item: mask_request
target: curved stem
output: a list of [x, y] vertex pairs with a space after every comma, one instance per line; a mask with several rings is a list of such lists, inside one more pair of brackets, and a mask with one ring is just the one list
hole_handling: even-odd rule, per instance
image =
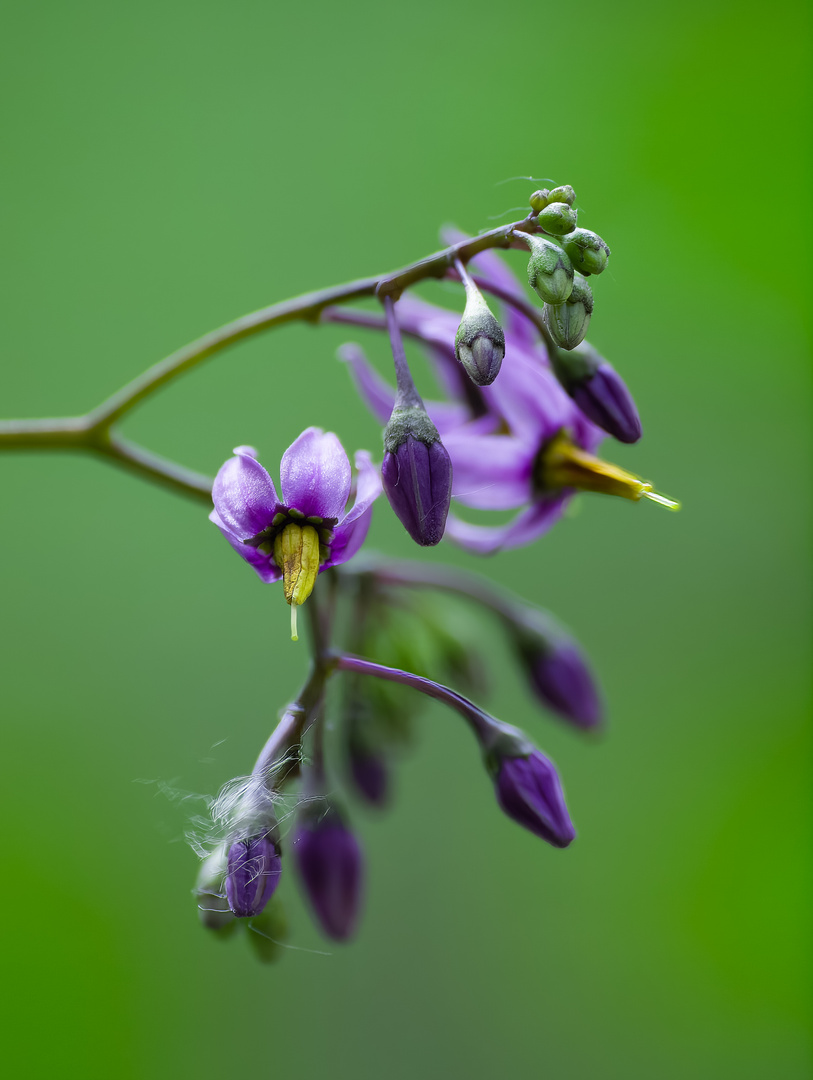
[[400, 669], [390, 668], [356, 656], [342, 654], [337, 657], [336, 664], [337, 670], [367, 675], [411, 687], [430, 697], [442, 702], [462, 715], [479, 739], [483, 740], [493, 733], [496, 727], [501, 726], [497, 720], [487, 714], [468, 699], [445, 686], [428, 679]]
[[493, 229], [455, 244], [392, 273], [359, 280], [310, 293], [265, 308], [237, 319], [178, 350], [140, 375], [85, 416], [50, 419], [0, 421], [0, 451], [11, 449], [73, 449], [93, 452], [124, 468], [202, 501], [209, 501], [211, 485], [209, 478], [152, 453], [137, 444], [112, 433], [111, 427], [151, 394], [207, 358], [244, 339], [287, 322], [302, 320], [316, 322], [325, 308], [364, 297], [377, 297], [394, 301], [409, 286], [431, 277], [443, 278], [458, 260], [467, 261], [479, 252], [494, 247], [511, 247], [522, 243], [515, 230], [535, 228], [535, 216], [531, 212], [523, 220]]

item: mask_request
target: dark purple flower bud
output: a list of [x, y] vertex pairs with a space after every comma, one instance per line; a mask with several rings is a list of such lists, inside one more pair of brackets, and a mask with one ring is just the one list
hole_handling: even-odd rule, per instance
[[268, 836], [259, 836], [233, 843], [228, 850], [228, 866], [226, 880], [226, 895], [231, 912], [240, 917], [257, 916], [263, 909], [278, 885], [281, 872], [281, 860], [275, 844]]
[[451, 460], [434, 426], [422, 407], [395, 407], [384, 436], [385, 454], [381, 471], [384, 490], [395, 513], [411, 537], [421, 546], [435, 546], [442, 538], [450, 505], [452, 486], [452, 467]]
[[583, 342], [569, 352], [557, 350], [551, 357], [553, 369], [558, 380], [583, 413], [594, 423], [623, 443], [635, 443], [642, 435], [641, 423], [636, 406], [623, 380], [608, 362], [588, 342]]
[[354, 931], [360, 908], [363, 872], [363, 860], [359, 845], [354, 835], [345, 825], [339, 812], [332, 806], [325, 810], [323, 800], [317, 800], [304, 807], [298, 822], [293, 848], [301, 880], [316, 916], [326, 934], [337, 940], [348, 939]]
[[638, 411], [626, 384], [610, 364], [604, 361], [599, 366], [594, 375], [581, 383], [574, 389], [571, 396], [584, 414], [597, 425], [620, 441], [626, 443], [636, 443], [642, 435], [642, 428]]
[[383, 756], [359, 744], [351, 743], [349, 750], [350, 771], [354, 787], [360, 796], [371, 805], [378, 807], [385, 805], [388, 800], [390, 787], [390, 773]]
[[602, 721], [602, 708], [593, 678], [578, 647], [572, 641], [564, 640], [541, 646], [530, 639], [520, 642], [520, 651], [533, 690], [548, 707], [583, 728], [593, 728]]
[[562, 848], [569, 845], [576, 834], [568, 813], [559, 777], [553, 764], [537, 749], [525, 756], [503, 756], [498, 759], [495, 776], [495, 787], [497, 799], [504, 812], [519, 824], [553, 845]]

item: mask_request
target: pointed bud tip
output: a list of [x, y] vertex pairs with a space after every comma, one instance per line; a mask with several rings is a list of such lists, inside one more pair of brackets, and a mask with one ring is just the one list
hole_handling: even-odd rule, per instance
[[576, 833], [568, 812], [558, 774], [552, 762], [536, 749], [526, 756], [503, 756], [499, 762], [495, 782], [497, 800], [504, 812], [516, 822], [554, 846], [565, 848], [575, 839]]

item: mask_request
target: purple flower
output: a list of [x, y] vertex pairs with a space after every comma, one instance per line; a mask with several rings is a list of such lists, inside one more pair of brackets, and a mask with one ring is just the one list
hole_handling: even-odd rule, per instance
[[275, 844], [268, 836], [260, 836], [249, 839], [237, 841], [230, 846], [227, 857], [228, 867], [225, 885], [229, 907], [236, 916], [245, 917], [257, 915], [262, 911], [278, 885], [281, 872], [281, 860]]
[[499, 759], [495, 779], [496, 798], [504, 812], [515, 821], [551, 844], [562, 848], [569, 845], [576, 834], [568, 813], [560, 781], [554, 765], [538, 749], [525, 756], [503, 756]]
[[351, 467], [337, 436], [313, 427], [306, 429], [283, 454], [280, 469], [282, 498], [277, 493], [273, 480], [256, 459], [256, 451], [246, 445], [235, 448], [235, 455], [220, 468], [213, 486], [214, 509], [210, 517], [237, 553], [250, 564], [264, 583], [284, 579], [287, 600], [294, 605], [301, 604], [309, 594], [318, 572], [347, 561], [360, 549], [369, 528], [372, 506], [381, 491], [380, 478], [366, 451], [356, 453], [357, 479], [355, 501], [350, 510], [345, 507], [351, 492]]
[[360, 847], [353, 833], [346, 827], [339, 812], [331, 806], [325, 811], [320, 799], [304, 808], [298, 820], [293, 849], [300, 877], [317, 919], [328, 936], [337, 940], [348, 939], [354, 932], [360, 908], [363, 872], [363, 862]]

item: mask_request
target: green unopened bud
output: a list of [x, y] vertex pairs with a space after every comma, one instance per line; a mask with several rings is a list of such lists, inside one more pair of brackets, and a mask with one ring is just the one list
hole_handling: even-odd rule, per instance
[[548, 203], [560, 202], [565, 203], [571, 207], [575, 201], [577, 195], [571, 185], [565, 185], [554, 188], [548, 194]]
[[538, 213], [541, 210], [546, 206], [549, 200], [549, 193], [547, 189], [536, 190], [530, 197], [529, 202], [534, 212]]
[[505, 352], [505, 339], [503, 331], [481, 294], [474, 285], [467, 285], [467, 298], [464, 313], [455, 337], [455, 355], [475, 384], [479, 386], [490, 385], [498, 375]]
[[562, 242], [576, 270], [583, 274], [599, 274], [605, 269], [610, 255], [610, 249], [603, 239], [593, 232], [578, 227], [570, 233]]
[[569, 257], [558, 245], [546, 239], [517, 231], [515, 235], [527, 243], [531, 251], [531, 257], [528, 264], [528, 278], [530, 286], [534, 289], [543, 301], [553, 304], [563, 303], [571, 293], [574, 273]]
[[576, 227], [577, 212], [564, 202], [550, 202], [538, 213], [537, 222], [540, 228], [557, 236], [569, 233]]
[[581, 275], [577, 274], [574, 281], [572, 291], [567, 301], [562, 304], [546, 304], [544, 311], [545, 320], [551, 335], [559, 346], [567, 350], [571, 350], [581, 343], [585, 336], [590, 322], [594, 303], [590, 287]]

